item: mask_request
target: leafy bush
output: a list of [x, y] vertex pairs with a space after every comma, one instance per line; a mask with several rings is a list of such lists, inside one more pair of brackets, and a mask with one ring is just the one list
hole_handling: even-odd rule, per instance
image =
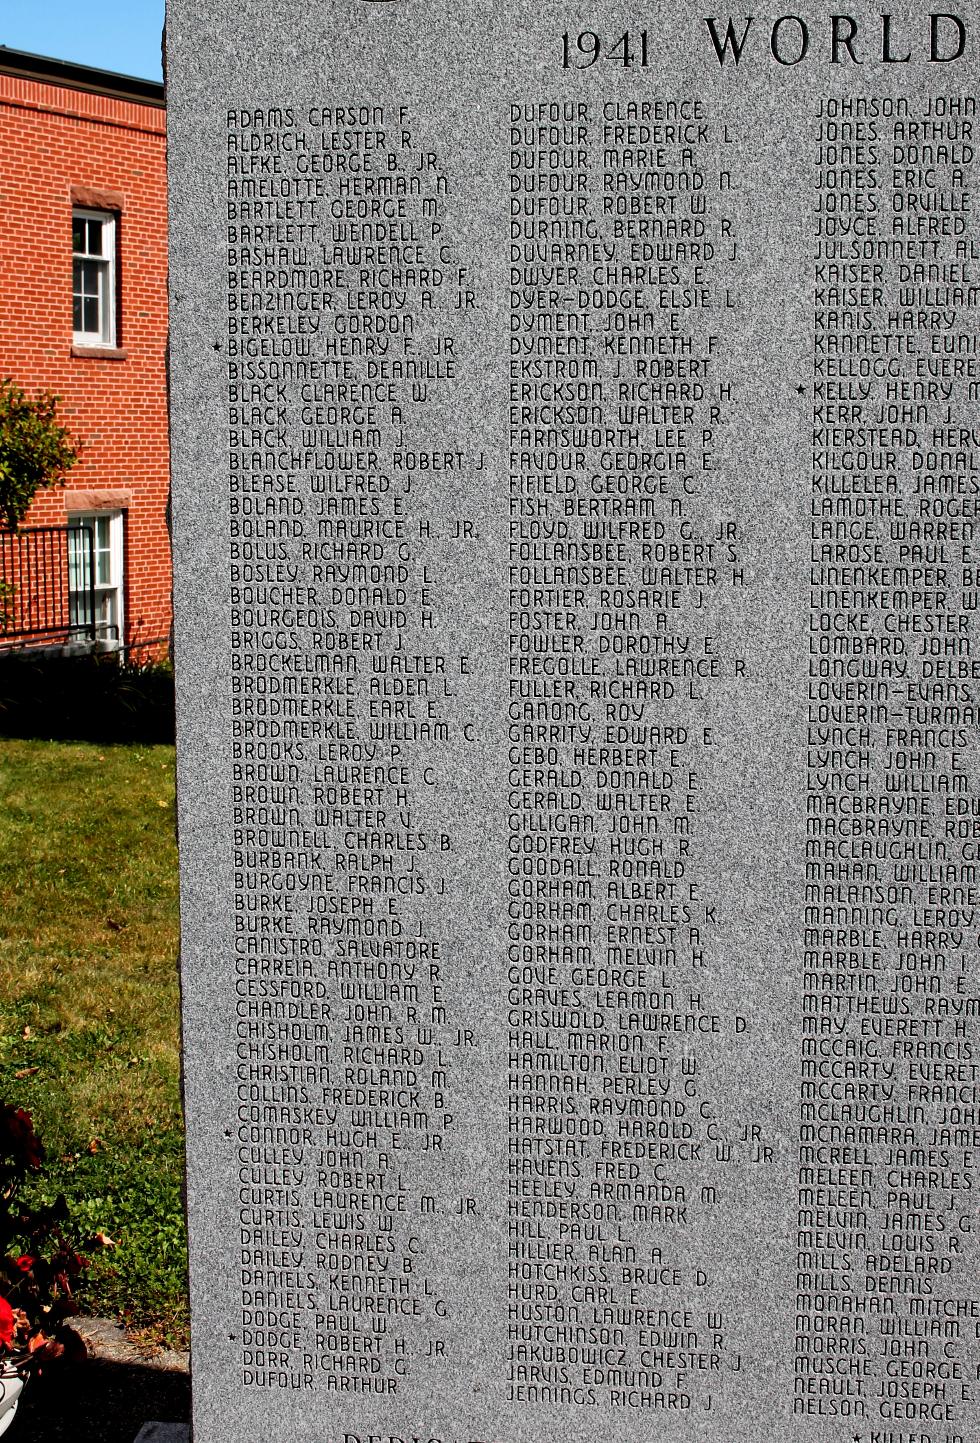
[[84, 1343], [65, 1321], [78, 1312], [74, 1294], [75, 1286], [89, 1265], [79, 1248], [63, 1195], [48, 1205], [30, 1205], [21, 1198], [22, 1186], [30, 1174], [40, 1171], [45, 1154], [34, 1130], [30, 1113], [4, 1103], [0, 1107], [0, 1360], [9, 1359], [22, 1371], [66, 1354], [84, 1354]]
[[24, 518], [37, 491], [56, 484], [63, 484], [68, 472], [79, 458], [80, 446], [59, 418], [57, 410], [59, 398], [48, 392], [41, 393], [33, 400], [9, 378], [0, 382], [0, 521], [10, 531], [16, 530]]

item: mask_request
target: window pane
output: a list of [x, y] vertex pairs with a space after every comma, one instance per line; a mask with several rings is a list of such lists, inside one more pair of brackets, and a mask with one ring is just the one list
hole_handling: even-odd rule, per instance
[[112, 344], [115, 336], [115, 325], [110, 300], [113, 291], [114, 255], [114, 220], [109, 216], [89, 216], [75, 211], [72, 220], [73, 262], [73, 328], [78, 339], [88, 344]]
[[110, 585], [112, 580], [111, 565], [111, 553], [108, 536], [108, 523], [103, 518], [99, 518], [96, 524], [96, 580], [98, 585]]
[[97, 261], [76, 260], [73, 267], [74, 317], [74, 328], [77, 332], [102, 336], [106, 319], [103, 299], [105, 280], [105, 264]]
[[68, 536], [69, 591], [73, 593], [77, 592], [84, 593], [91, 583], [89, 560], [89, 533], [87, 529], [73, 529]]
[[71, 626], [81, 628], [91, 626], [92, 616], [89, 593], [85, 592], [75, 594], [71, 594], [69, 600], [69, 619]]
[[108, 585], [112, 583], [111, 552], [111, 541], [110, 518], [106, 516], [99, 516], [95, 520], [96, 574], [97, 583], [101, 585]]
[[69, 535], [69, 584], [72, 624], [80, 641], [88, 636], [110, 644], [119, 644], [122, 640], [122, 529], [120, 513], [97, 513], [73, 518]]
[[112, 590], [99, 594], [96, 598], [96, 615], [97, 633], [100, 639], [110, 641], [118, 640], [118, 628], [116, 616], [116, 605], [117, 597], [116, 592]]

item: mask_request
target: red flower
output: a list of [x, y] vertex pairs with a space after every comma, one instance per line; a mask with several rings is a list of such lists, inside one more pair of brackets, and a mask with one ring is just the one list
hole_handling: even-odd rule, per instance
[[22, 1255], [15, 1260], [15, 1266], [21, 1271], [28, 1274], [32, 1269], [36, 1260], [34, 1257], [27, 1255]]
[[7, 1347], [11, 1346], [13, 1339], [15, 1324], [14, 1312], [6, 1298], [0, 1297], [0, 1346]]

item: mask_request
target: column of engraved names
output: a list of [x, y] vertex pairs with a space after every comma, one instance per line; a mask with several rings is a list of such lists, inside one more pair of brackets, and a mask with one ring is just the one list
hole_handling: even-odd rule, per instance
[[[716, 1299], [729, 1289], [699, 1231], [709, 1231], [727, 1191], [729, 1170], [761, 1156], [747, 1124], [727, 1107], [714, 1068], [741, 1023], [721, 996], [713, 943], [725, 922], [705, 876], [712, 863], [699, 827], [705, 773], [725, 723], [715, 695], [745, 672], [724, 633], [746, 577], [740, 564], [742, 518], [727, 516], [729, 483], [718, 455], [725, 429], [737, 415], [732, 383], [723, 376], [725, 315], [740, 303], [727, 284], [738, 246], [730, 209], [733, 175], [722, 163], [729, 132], [698, 98], [605, 102], [601, 110], [602, 230], [610, 255], [596, 272], [593, 295], [607, 375], [607, 429], [589, 494], [569, 507], [586, 520], [585, 531], [627, 541], [627, 588], [599, 591], [594, 624], [606, 676], [590, 690], [603, 704], [605, 725], [586, 757], [595, 770], [596, 806], [606, 817], [604, 961], [595, 1000], [619, 1032], [618, 1080], [606, 1084], [616, 1128], [603, 1153], [614, 1161], [618, 1195], [632, 1198], [637, 1258], [646, 1251], [652, 1267], [621, 1273], [632, 1315], [637, 1388], [619, 1400], [630, 1407], [714, 1405], [725, 1370], [739, 1367], [738, 1341]], [[681, 1332], [648, 1328], [652, 1312], [677, 1298], [683, 1289], [686, 1307], [670, 1316]], [[631, 514], [631, 497], [658, 497], [648, 517]]]
[[[316, 177], [282, 178], [273, 198], [270, 181], [253, 178], [264, 166], [281, 172], [277, 138], [280, 115], [259, 112], [245, 145], [240, 142], [240, 116], [229, 116], [227, 169], [228, 279], [229, 568], [231, 585], [233, 904], [236, 989], [239, 994], [235, 1044], [238, 1112], [235, 1126], [224, 1129], [236, 1146], [241, 1264], [240, 1342], [243, 1384], [269, 1387], [311, 1381], [295, 1360], [302, 1341], [302, 1320], [311, 1299], [299, 1291], [305, 1234], [297, 1187], [303, 1184], [318, 1130], [325, 1122], [321, 1088], [329, 1079], [330, 1007], [306, 938], [297, 935], [289, 880], [298, 869], [296, 850], [273, 845], [272, 829], [298, 822], [301, 799], [301, 743], [293, 734], [303, 721], [251, 716], [251, 677], [257, 665], [268, 672], [310, 618], [308, 592], [279, 592], [274, 619], [266, 607], [259, 615], [250, 587], [273, 566], [280, 567], [306, 534], [294, 457], [287, 448], [286, 385], [311, 351], [311, 335], [320, 318], [298, 312], [255, 318], [243, 315], [243, 280], [254, 276], [255, 244], [279, 257], [307, 259], [317, 239], [315, 204], [324, 182]], [[257, 289], [262, 296], [270, 289], [260, 272]]]
[[420, 823], [416, 809], [421, 762], [435, 762], [449, 735], [440, 710], [448, 660], [431, 642], [434, 597], [420, 554], [427, 530], [406, 505], [414, 474], [428, 457], [404, 445], [428, 392], [418, 377], [446, 385], [455, 368], [428, 355], [454, 352], [450, 337], [430, 333], [442, 316], [443, 271], [432, 262], [448, 188], [432, 153], [419, 157], [404, 107], [365, 107], [232, 111], [228, 117], [230, 496], [235, 778], [235, 924], [240, 1003], [238, 1028], [243, 1334], [244, 1383], [390, 1395], [406, 1385], [420, 1364], [418, 1325], [431, 1311], [416, 1219], [425, 1204], [425, 1154], [448, 1142], [447, 1010], [443, 1004], [441, 946], [425, 925], [419, 901], [446, 879], [434, 852], [450, 850], [451, 838]]
[[509, 998], [510, 1002], [510, 1395], [523, 1403], [569, 1401], [682, 1411], [709, 1391], [726, 1344], [719, 1313], [690, 1304], [699, 1262], [688, 1242], [706, 1172], [701, 1046], [727, 1026], [707, 1000], [699, 974], [716, 914], [698, 876], [698, 754], [713, 741], [698, 706], [726, 668], [706, 618], [705, 597], [735, 583], [735, 525], [727, 521], [713, 540], [700, 531], [698, 497], [710, 490], [721, 411], [713, 384], [719, 349], [709, 314], [725, 293], [709, 280], [718, 228], [706, 196], [718, 183], [706, 160], [712, 138], [701, 101], [539, 103], [511, 107], [510, 650]]
[[975, 964], [979, 897], [975, 852], [976, 781], [975, 536], [978, 496], [975, 406], [978, 365], [973, 97], [937, 96], [926, 99], [824, 100], [814, 119], [814, 394], [806, 894], [795, 1410], [916, 1430], [975, 1418], [977, 1297], [971, 1198], [978, 1140]]

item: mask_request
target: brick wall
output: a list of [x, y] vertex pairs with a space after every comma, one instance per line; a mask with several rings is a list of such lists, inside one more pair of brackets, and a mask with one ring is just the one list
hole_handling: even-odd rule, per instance
[[[166, 236], [165, 113], [160, 107], [0, 73], [0, 193], [4, 230], [0, 251], [0, 372], [32, 393], [44, 388], [62, 396], [62, 412], [84, 449], [65, 489], [40, 494], [26, 524], [62, 523], [72, 511], [117, 506], [125, 508], [125, 642], [132, 647], [170, 635], [170, 553], [166, 522], [168, 459], [165, 376], [167, 243]], [[117, 207], [117, 354], [111, 357], [73, 351], [71, 222], [73, 194], [77, 203]]]

